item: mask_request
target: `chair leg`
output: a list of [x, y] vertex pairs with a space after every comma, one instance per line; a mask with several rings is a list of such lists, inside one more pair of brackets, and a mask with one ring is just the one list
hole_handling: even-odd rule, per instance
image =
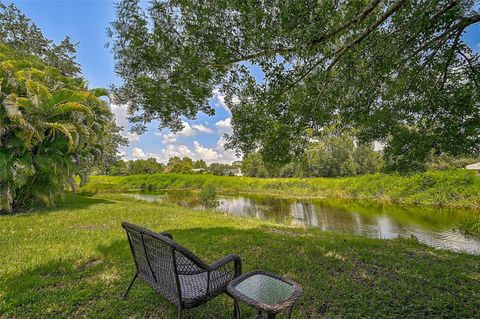
[[126, 298], [132, 286], [138, 275], [138, 272], [136, 272], [129, 285], [126, 291], [123, 296], [123, 298]]
[[184, 318], [183, 315], [183, 309], [180, 307], [178, 307], [178, 319], [182, 319]]
[[232, 318], [233, 319], [241, 319], [241, 317], [240, 308], [237, 300], [235, 299], [233, 299], [234, 305], [234, 312]]
[[293, 306], [291, 306], [288, 310], [287, 315], [287, 319], [290, 319], [292, 314], [293, 308]]

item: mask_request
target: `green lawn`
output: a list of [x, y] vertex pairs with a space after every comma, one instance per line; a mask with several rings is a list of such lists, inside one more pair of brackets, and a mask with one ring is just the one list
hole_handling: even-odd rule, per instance
[[[191, 249], [209, 263], [229, 253], [237, 253], [242, 257], [245, 271], [259, 268], [291, 278], [303, 286], [304, 294], [295, 311], [294, 318], [343, 317], [398, 318], [453, 317], [471, 318], [480, 316], [480, 257], [435, 250], [406, 239], [384, 241], [333, 232], [289, 228], [251, 219], [237, 218], [216, 213], [192, 210], [171, 205], [143, 203], [122, 196], [105, 194], [92, 197], [70, 196], [55, 208], [8, 216], [0, 216], [0, 318], [65, 318], [69, 317], [108, 318], [174, 318], [175, 308], [143, 283], [136, 283], [127, 300], [119, 299], [134, 272], [134, 268], [125, 234], [120, 225], [121, 221], [128, 221], [159, 231], [170, 231], [177, 241]], [[187, 318], [229, 318], [232, 304], [228, 297], [222, 296], [204, 306], [187, 312]], [[243, 306], [244, 319], [254, 314]]]

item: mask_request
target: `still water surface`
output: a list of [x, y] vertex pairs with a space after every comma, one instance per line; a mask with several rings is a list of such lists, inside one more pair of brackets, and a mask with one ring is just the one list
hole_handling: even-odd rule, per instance
[[[456, 229], [461, 221], [476, 213], [467, 211], [455, 210], [434, 210], [415, 207], [408, 208], [392, 205], [385, 206], [360, 204], [347, 201], [325, 201], [290, 199], [265, 196], [251, 196], [247, 195], [235, 196], [223, 196], [217, 196], [218, 204], [216, 210], [239, 216], [248, 216], [283, 224], [304, 227], [314, 227], [324, 230], [343, 231], [375, 238], [388, 239], [399, 237], [415, 237], [421, 242], [432, 247], [454, 251], [480, 255], [480, 241], [464, 235]], [[204, 209], [199, 203], [194, 201], [183, 200], [191, 197], [190, 193], [175, 192], [175, 201], [195, 209]], [[131, 194], [134, 198], [150, 202], [157, 202], [168, 200], [169, 196], [165, 194], [139, 194]]]

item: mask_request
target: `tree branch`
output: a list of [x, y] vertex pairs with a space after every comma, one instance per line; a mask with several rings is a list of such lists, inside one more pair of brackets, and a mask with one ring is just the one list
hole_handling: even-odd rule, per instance
[[319, 44], [343, 31], [352, 25], [357, 24], [365, 19], [378, 5], [381, 1], [382, 0], [374, 0], [359, 14], [355, 17], [345, 23], [341, 26], [335, 30], [312, 41], [312, 42], [309, 44], [314, 46]]
[[346, 53], [352, 48], [360, 43], [382, 24], [386, 20], [402, 7], [406, 0], [400, 0], [392, 7], [383, 14], [375, 23], [371, 25], [357, 38], [344, 47], [338, 49], [334, 54], [336, 56], [329, 66], [328, 65], [327, 71], [331, 70]]
[[454, 41], [450, 50], [450, 53], [448, 57], [444, 67], [442, 79], [440, 88], [441, 86], [442, 90], [446, 82], [448, 74], [448, 68], [450, 64], [451, 63], [455, 52], [460, 40], [460, 36], [462, 35], [464, 29], [460, 29], [456, 34]]
[[[389, 17], [399, 10], [406, 0], [400, 0], [400, 1], [384, 13], [375, 23], [371, 25], [357, 38], [351, 42], [347, 45], [339, 48], [334, 52], [333, 56], [337, 55], [327, 69], [327, 74], [345, 53], [350, 49], [361, 42]], [[284, 90], [279, 94], [279, 96], [283, 95], [311, 73], [315, 69], [322, 63], [326, 61], [326, 57], [323, 57], [315, 63], [305, 72], [290, 85]]]
[[365, 9], [353, 18], [346, 22], [338, 28], [332, 31], [317, 38], [305, 45], [297, 47], [283, 47], [268, 49], [258, 52], [241, 56], [237, 58], [226, 61], [222, 63], [215, 65], [226, 65], [254, 59], [261, 57], [266, 56], [282, 53], [287, 53], [292, 52], [310, 47], [315, 47], [328, 40], [345, 30], [349, 27], [353, 25], [357, 24], [363, 21], [379, 4], [383, 0], [373, 0]]
[[472, 73], [472, 78], [477, 88], [480, 88], [480, 84], [478, 83], [476, 78], [475, 75], [476, 72], [474, 67], [471, 62], [471, 60], [467, 57], [465, 53], [463, 52], [458, 48], [457, 47], [457, 51], [460, 55], [464, 56], [463, 57], [467, 62]]

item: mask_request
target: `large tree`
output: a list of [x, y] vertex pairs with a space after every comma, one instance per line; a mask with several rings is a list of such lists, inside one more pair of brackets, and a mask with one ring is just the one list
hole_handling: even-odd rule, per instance
[[473, 1], [448, 0], [254, 1], [221, 0], [211, 1], [176, 0], [154, 1], [143, 7], [135, 0], [124, 0], [117, 5], [117, 17], [110, 30], [118, 74], [124, 79], [124, 84], [116, 90], [117, 100], [128, 103], [136, 129], [142, 132], [147, 122], [157, 119], [162, 127], [181, 128], [181, 115], [192, 119], [199, 112], [214, 113], [208, 101], [216, 89], [226, 94], [226, 102], [232, 113], [233, 134], [229, 138], [229, 146], [244, 154], [258, 149], [269, 162], [285, 163], [304, 150], [306, 144], [320, 134], [324, 127], [337, 123], [348, 129], [355, 127], [361, 142], [382, 141], [386, 144], [385, 153], [392, 170], [421, 169], [430, 154], [478, 154], [480, 147], [479, 87], [480, 83], [479, 58], [461, 38], [468, 26], [479, 22], [478, 4]]

